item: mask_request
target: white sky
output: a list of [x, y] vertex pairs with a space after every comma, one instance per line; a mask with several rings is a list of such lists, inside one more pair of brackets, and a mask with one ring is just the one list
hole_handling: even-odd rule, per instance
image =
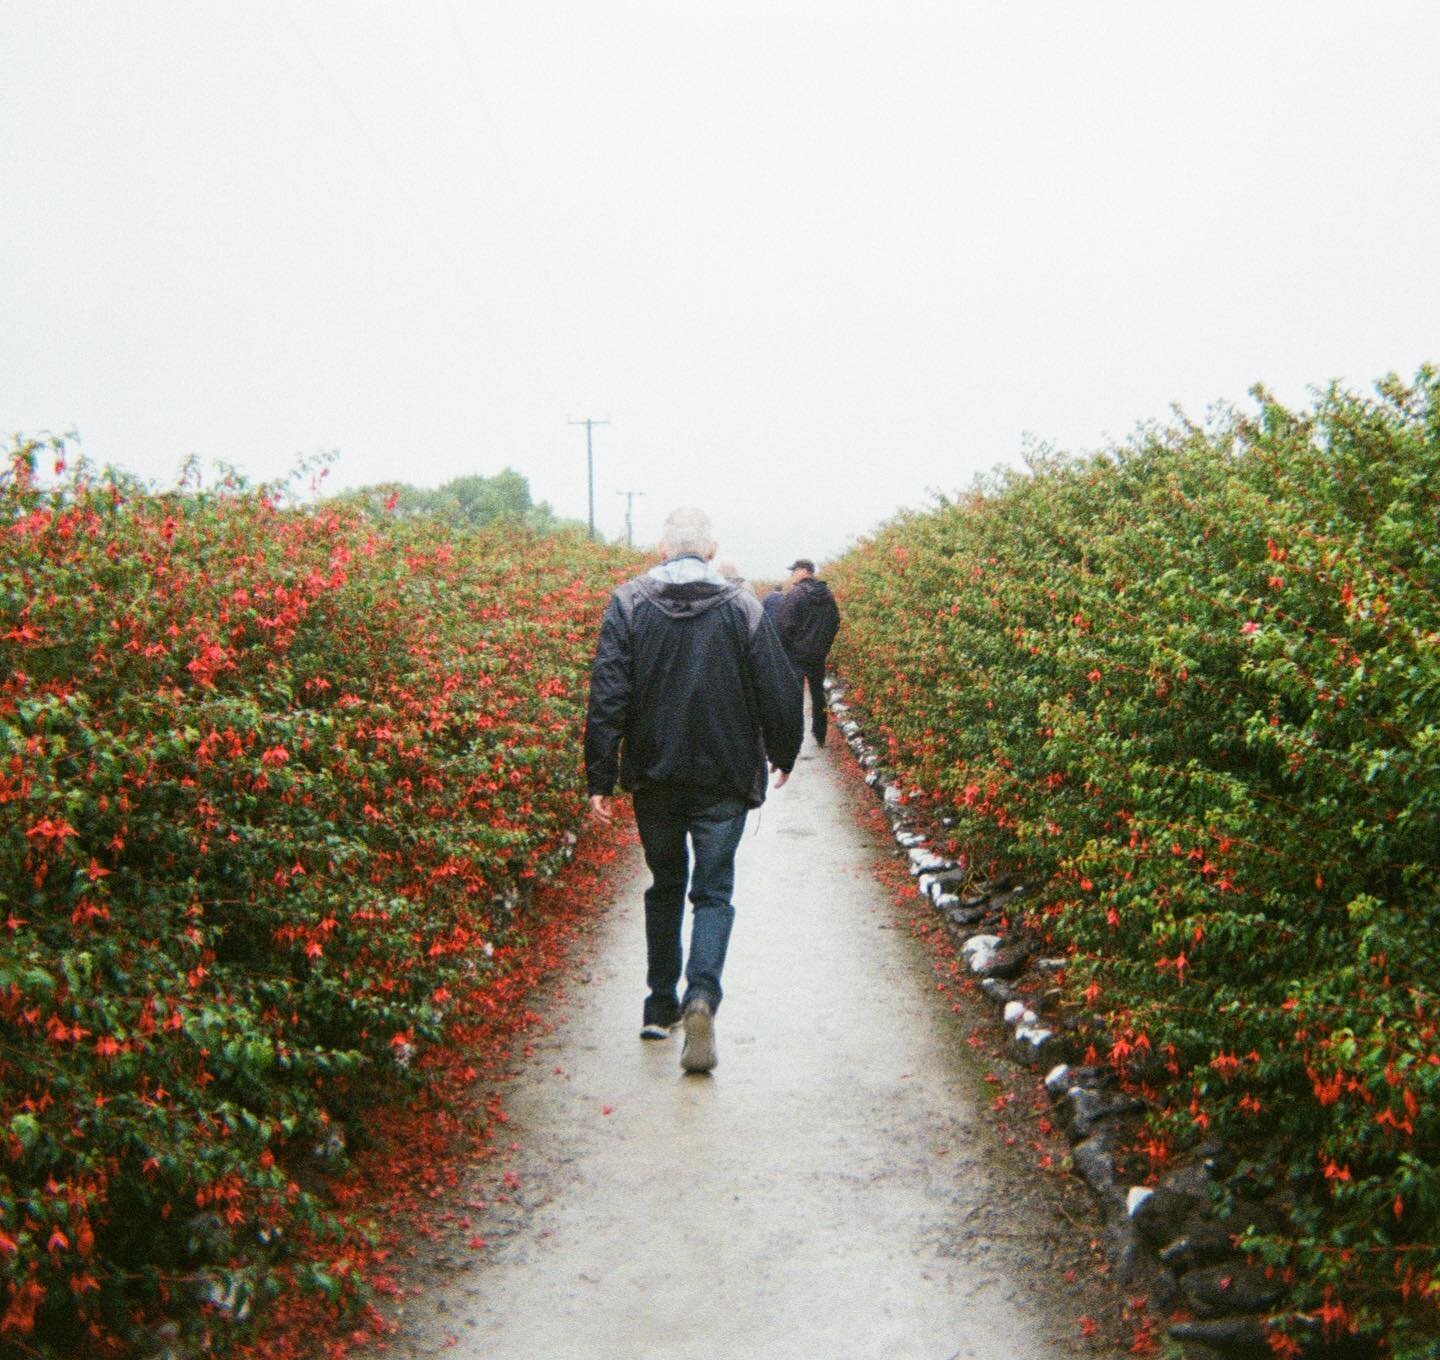
[[585, 518], [584, 433], [566, 419], [595, 415], [597, 523], [609, 535], [623, 529], [623, 488], [637, 488], [635, 535], [649, 542], [674, 504], [701, 503], [747, 574], [773, 578], [798, 553], [825, 558], [893, 513], [1018, 456], [1023, 435], [1085, 449], [1182, 404], [1193, 416], [1262, 380], [1292, 402], [1335, 377], [1358, 387], [1440, 356], [1440, 5], [1432, 3], [1092, 3], [812, 0], [322, 3], [9, 0], [0, 39], [0, 432], [77, 429], [89, 456], [168, 482], [190, 452], [271, 478], [317, 450], [340, 450], [332, 486], [396, 479], [427, 485], [512, 464], [563, 514]]

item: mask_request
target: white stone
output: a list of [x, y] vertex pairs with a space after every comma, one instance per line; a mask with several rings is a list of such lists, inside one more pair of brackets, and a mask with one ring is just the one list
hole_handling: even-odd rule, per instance
[[961, 946], [962, 952], [968, 955], [982, 950], [992, 952], [998, 947], [1002, 938], [993, 934], [977, 934], [966, 939]]
[[240, 1280], [233, 1277], [227, 1282], [211, 1278], [205, 1287], [205, 1302], [222, 1314], [233, 1317], [236, 1322], [243, 1322], [247, 1320], [251, 1311], [251, 1302], [248, 1293], [242, 1297]]
[[1133, 1217], [1140, 1206], [1153, 1195], [1154, 1191], [1151, 1187], [1133, 1186], [1129, 1188], [1126, 1200], [1126, 1210], [1128, 1215]]
[[986, 970], [994, 961], [1001, 942], [1000, 937], [993, 935], [976, 935], [965, 941], [961, 949], [967, 958], [972, 973], [980, 973]]
[[1052, 1068], [1045, 1078], [1044, 1084], [1047, 1091], [1052, 1097], [1058, 1097], [1070, 1089], [1070, 1069], [1068, 1064], [1062, 1063]]
[[1036, 1064], [1043, 1058], [1046, 1046], [1053, 1037], [1053, 1032], [1047, 1028], [1027, 1025], [1022, 1022], [1014, 1032], [1014, 1043], [1019, 1051], [1017, 1057], [1028, 1066]]
[[909, 856], [912, 876], [924, 873], [938, 873], [950, 867], [949, 863], [944, 857], [925, 847], [923, 843], [919, 846], [910, 850]]

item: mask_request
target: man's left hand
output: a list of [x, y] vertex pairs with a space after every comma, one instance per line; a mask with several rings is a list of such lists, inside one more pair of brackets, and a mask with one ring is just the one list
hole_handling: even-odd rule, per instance
[[614, 815], [610, 806], [610, 799], [603, 795], [590, 795], [589, 802], [591, 815], [602, 824], [611, 824], [614, 820]]
[[784, 786], [788, 780], [790, 772], [781, 770], [775, 766], [771, 766], [771, 772], [776, 776], [774, 782], [773, 787], [777, 789]]

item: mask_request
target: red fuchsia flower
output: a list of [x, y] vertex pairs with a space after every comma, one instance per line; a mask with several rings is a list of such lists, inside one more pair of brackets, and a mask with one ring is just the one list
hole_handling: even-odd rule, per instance
[[1242, 635], [1249, 636], [1259, 631], [1260, 627], [1259, 623], [1253, 620], [1248, 620], [1243, 625], [1241, 629]]
[[46, 817], [40, 820], [25, 833], [28, 838], [46, 840], [59, 844], [69, 837], [77, 836], [79, 832], [65, 820]]
[[1267, 1344], [1272, 1353], [1282, 1360], [1294, 1360], [1304, 1354], [1300, 1343], [1293, 1338], [1277, 1330], [1270, 1330], [1266, 1338]]
[[1398, 1132], [1408, 1136], [1414, 1134], [1414, 1127], [1411, 1119], [1398, 1116], [1392, 1110], [1386, 1109], [1375, 1116], [1375, 1123], [1381, 1126], [1387, 1126]]
[[1327, 1287], [1325, 1293], [1325, 1301], [1312, 1315], [1322, 1322], [1324, 1338], [1328, 1341], [1333, 1341], [1343, 1334], [1352, 1331], [1351, 1316], [1344, 1303], [1334, 1298], [1331, 1288]]
[[1312, 1081], [1312, 1087], [1317, 1100], [1322, 1107], [1338, 1102], [1345, 1086], [1343, 1073], [1338, 1068], [1330, 1079], [1323, 1079], [1311, 1070], [1309, 1074]]

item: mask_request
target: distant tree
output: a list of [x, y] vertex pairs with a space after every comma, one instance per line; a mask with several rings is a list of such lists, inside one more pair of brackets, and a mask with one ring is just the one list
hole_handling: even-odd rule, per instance
[[435, 489], [421, 488], [398, 482], [370, 485], [340, 494], [336, 499], [361, 505], [377, 513], [431, 516], [471, 527], [482, 527], [496, 523], [520, 524], [542, 534], [583, 531], [585, 526], [578, 521], [558, 518], [548, 502], [533, 502], [527, 477], [508, 467], [492, 477], [474, 474], [457, 477]]
[[492, 477], [473, 475], [455, 478], [440, 488], [440, 492], [453, 498], [463, 519], [475, 525], [485, 525], [498, 520], [524, 523], [534, 508], [527, 479], [512, 469], [507, 468]]

